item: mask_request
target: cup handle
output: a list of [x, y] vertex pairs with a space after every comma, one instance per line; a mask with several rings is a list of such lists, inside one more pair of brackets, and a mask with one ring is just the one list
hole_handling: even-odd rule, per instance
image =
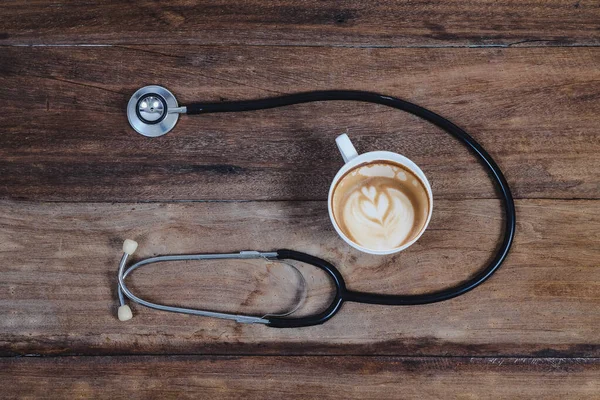
[[355, 148], [351, 142], [347, 134], [342, 134], [336, 138], [336, 143], [345, 163], [346, 163], [358, 156], [358, 154]]

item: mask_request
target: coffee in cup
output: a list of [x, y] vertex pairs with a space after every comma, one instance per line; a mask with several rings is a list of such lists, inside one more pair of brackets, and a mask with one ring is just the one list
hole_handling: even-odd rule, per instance
[[332, 222], [336, 230], [345, 241], [359, 250], [373, 254], [391, 254], [402, 250], [414, 243], [426, 229], [432, 214], [432, 195], [431, 188], [423, 172], [412, 161], [401, 155], [389, 152], [379, 151], [358, 155], [346, 134], [337, 137], [336, 142], [346, 163], [335, 177], [329, 192], [329, 211]]
[[427, 221], [430, 206], [426, 187], [414, 173], [401, 165], [385, 160], [377, 160], [358, 165], [341, 177], [333, 191], [332, 202], [333, 216], [340, 229], [348, 239], [369, 250], [384, 251], [395, 249], [409, 242], [422, 231]]

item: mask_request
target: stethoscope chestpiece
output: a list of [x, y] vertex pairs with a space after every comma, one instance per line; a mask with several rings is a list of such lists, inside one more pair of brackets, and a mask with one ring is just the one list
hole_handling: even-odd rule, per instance
[[143, 87], [135, 92], [129, 101], [127, 109], [127, 114], [129, 122], [133, 129], [144, 136], [151, 137], [159, 137], [169, 132], [177, 124], [179, 113], [186, 113], [186, 107], [179, 107], [175, 97], [169, 90], [160, 86], [152, 85]]

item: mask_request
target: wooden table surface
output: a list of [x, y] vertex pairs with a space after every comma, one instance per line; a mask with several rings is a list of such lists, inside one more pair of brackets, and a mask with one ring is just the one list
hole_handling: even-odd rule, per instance
[[[4, 0], [0, 4], [0, 377], [2, 398], [346, 398], [467, 399], [490, 398], [599, 399], [600, 393], [600, 7], [597, 1], [577, 0], [485, 1], [258, 1], [89, 1], [75, 4], [53, 1]], [[134, 318], [125, 324], [116, 320], [116, 271], [123, 238], [133, 238], [140, 243], [138, 258], [157, 254], [291, 248], [317, 255], [337, 264], [352, 289], [390, 293], [423, 293], [464, 281], [488, 261], [501, 236], [502, 211], [486, 172], [469, 152], [445, 133], [415, 117], [380, 106], [342, 102], [309, 104], [249, 113], [181, 117], [174, 132], [154, 140], [137, 135], [126, 122], [125, 107], [134, 90], [149, 83], [167, 86], [181, 102], [250, 99], [309, 90], [352, 89], [376, 91], [418, 103], [452, 120], [473, 135], [501, 166], [514, 193], [517, 211], [517, 238], [506, 263], [489, 282], [464, 296], [439, 304], [411, 307], [386, 307], [347, 303], [335, 318], [322, 326], [286, 330], [159, 312], [133, 305]], [[360, 152], [383, 149], [404, 153], [422, 167], [432, 183], [436, 203], [431, 226], [418, 243], [399, 255], [380, 257], [358, 253], [337, 237], [328, 219], [326, 201], [328, 186], [342, 162], [334, 143], [335, 136], [347, 131]], [[176, 263], [142, 270], [131, 280], [137, 291], [156, 301], [255, 314], [282, 311], [294, 301], [299, 281], [293, 273], [275, 265], [247, 262]], [[325, 276], [300, 265], [311, 287], [301, 313], [310, 313], [327, 303], [332, 290]]]

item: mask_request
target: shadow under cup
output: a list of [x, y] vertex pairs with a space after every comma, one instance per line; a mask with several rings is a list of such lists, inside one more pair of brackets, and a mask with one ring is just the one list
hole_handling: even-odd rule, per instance
[[[336, 230], [345, 241], [359, 250], [373, 254], [391, 254], [405, 249], [417, 240], [425, 230], [430, 220], [432, 209], [432, 198], [430, 185], [422, 171], [411, 161], [400, 155], [393, 153], [395, 160], [387, 158], [373, 160], [369, 153], [359, 156], [355, 163], [349, 163], [338, 173], [330, 190], [329, 203], [330, 216]], [[363, 155], [367, 159], [360, 162]]]

